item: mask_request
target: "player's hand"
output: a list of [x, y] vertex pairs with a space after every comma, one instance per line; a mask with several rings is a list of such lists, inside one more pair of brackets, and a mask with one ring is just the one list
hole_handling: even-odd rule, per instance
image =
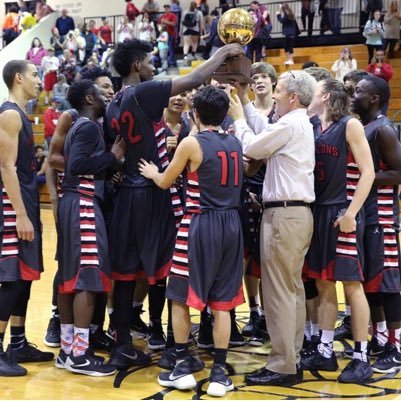
[[244, 51], [242, 47], [239, 43], [231, 43], [233, 44], [228, 44], [222, 47], [221, 50], [226, 52], [225, 53], [226, 58], [230, 57], [234, 57], [239, 55], [240, 54], [244, 54]]
[[248, 90], [249, 92], [249, 84], [247, 83], [241, 83], [237, 81], [236, 81], [234, 85], [237, 90], [237, 93], [240, 100], [243, 105], [249, 103]]
[[241, 119], [245, 119], [244, 110], [243, 112], [243, 107], [239, 98], [238, 95], [232, 95], [230, 98], [230, 107], [228, 113], [234, 121]]
[[110, 179], [108, 180], [115, 186], [121, 184], [123, 177], [123, 175], [121, 171], [114, 173]]
[[145, 178], [152, 179], [157, 175], [159, 171], [158, 168], [153, 162], [149, 163], [145, 160], [141, 158], [139, 163], [138, 161], [138, 168], [140, 172]]
[[254, 193], [251, 192], [249, 193], [251, 202], [251, 206], [254, 211], [260, 211], [262, 207], [262, 206], [259, 201], [258, 202], [257, 195]]
[[16, 219], [16, 226], [17, 234], [19, 239], [29, 241], [33, 241], [34, 239], [34, 229], [32, 224], [28, 216], [24, 215], [22, 216], [17, 216]]
[[113, 153], [117, 160], [120, 160], [124, 155], [126, 151], [127, 147], [126, 143], [122, 137], [118, 135], [116, 138], [114, 143], [111, 149], [111, 153]]
[[176, 149], [178, 142], [178, 140], [176, 136], [167, 136], [166, 140], [167, 152], [170, 153], [175, 149]]
[[374, 57], [372, 57], [371, 62], [371, 63], [373, 66], [376, 62], [376, 58]]
[[339, 217], [334, 223], [334, 227], [338, 227], [339, 226], [340, 231], [346, 233], [350, 233], [356, 231], [356, 221], [355, 216], [352, 215], [346, 212], [344, 215]]

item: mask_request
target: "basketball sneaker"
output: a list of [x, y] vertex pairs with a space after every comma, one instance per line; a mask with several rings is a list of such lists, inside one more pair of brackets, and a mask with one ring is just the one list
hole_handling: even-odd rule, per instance
[[227, 391], [232, 391], [234, 388], [232, 381], [225, 373], [224, 367], [220, 365], [213, 365], [210, 376], [209, 381], [209, 385], [207, 389], [207, 395], [215, 397], [224, 397]]
[[375, 336], [373, 336], [369, 342], [367, 348], [367, 352], [369, 357], [374, 358], [378, 357], [383, 353], [385, 349], [385, 345], [382, 345], [380, 344]]
[[351, 316], [348, 315], [343, 318], [341, 324], [335, 328], [334, 336], [334, 340], [338, 341], [344, 339], [353, 339], [352, 335], [351, 324]]
[[103, 350], [108, 352], [112, 352], [111, 351], [114, 345], [114, 339], [111, 339], [101, 327], [100, 327], [92, 334], [91, 332], [89, 339], [90, 344], [91, 348], [95, 349], [96, 350]]
[[0, 354], [0, 376], [10, 377], [19, 376], [23, 376], [27, 374], [27, 370], [23, 367], [17, 364], [14, 359], [12, 355], [11, 355], [7, 352], [1, 351]]
[[142, 320], [140, 315], [144, 312], [140, 306], [136, 307], [133, 307], [132, 310], [131, 317], [130, 328], [133, 333], [132, 334], [137, 337], [140, 337], [145, 338], [149, 333], [149, 328], [147, 324]]
[[301, 367], [304, 369], [311, 370], [334, 371], [338, 370], [338, 365], [336, 356], [334, 352], [332, 353], [330, 358], [325, 357], [318, 352], [311, 356], [301, 359]]
[[124, 345], [115, 346], [112, 351], [109, 363], [114, 366], [118, 369], [127, 369], [133, 366], [147, 365], [151, 363], [151, 359], [150, 356], [137, 349], [130, 344], [122, 344]]
[[264, 345], [268, 342], [270, 338], [267, 332], [266, 323], [266, 321], [264, 317], [260, 317], [258, 322], [258, 326], [256, 331], [254, 335], [249, 339], [249, 345], [260, 347]]
[[364, 362], [358, 359], [354, 359], [349, 362], [340, 375], [337, 380], [342, 383], [363, 383], [373, 375], [373, 371], [371, 366], [370, 366], [369, 362]]
[[[168, 370], [173, 370], [176, 364], [177, 357], [175, 353], [175, 347], [171, 348], [165, 349], [160, 359], [157, 364], [160, 368]], [[190, 367], [191, 373], [195, 373], [201, 371], [205, 366], [203, 361], [190, 355], [189, 360]]]
[[384, 347], [384, 351], [378, 356], [377, 360], [373, 363], [372, 368], [374, 372], [379, 373], [394, 373], [401, 369], [401, 353], [397, 349], [395, 345], [388, 342]]
[[207, 349], [214, 348], [213, 331], [213, 316], [207, 313], [201, 315], [201, 319], [199, 327], [198, 339], [197, 344], [198, 344], [198, 348], [203, 349]]
[[170, 388], [175, 388], [181, 390], [187, 390], [192, 389], [196, 386], [196, 382], [194, 377], [191, 372], [189, 357], [178, 361], [172, 372], [160, 373], [158, 377], [158, 381], [159, 385]]
[[61, 337], [60, 318], [56, 316], [53, 316], [49, 321], [45, 337], [43, 341], [44, 344], [50, 347], [56, 347], [54, 348], [60, 347], [61, 343]]
[[241, 332], [244, 337], [253, 337], [256, 333], [257, 329], [258, 331], [260, 317], [258, 312], [256, 311], [251, 311], [250, 314], [249, 320], [245, 326], [243, 328]]
[[240, 346], [244, 345], [246, 341], [245, 340], [244, 336], [240, 333], [238, 324], [237, 324], [235, 320], [231, 320], [231, 332], [230, 336], [229, 343], [231, 346]]
[[64, 365], [67, 370], [72, 372], [96, 377], [107, 376], [114, 374], [116, 372], [116, 368], [112, 365], [108, 363], [105, 363], [94, 356], [87, 351], [85, 354], [76, 357], [71, 353], [68, 357]]
[[151, 350], [161, 350], [165, 348], [166, 342], [166, 337], [163, 330], [161, 323], [156, 323], [152, 322], [149, 327], [149, 333], [150, 333], [148, 337], [148, 348]]
[[[60, 350], [59, 354], [56, 359], [55, 366], [56, 367], [60, 369], [65, 369], [66, 367], [67, 360], [69, 355], [68, 355], [62, 350]], [[105, 362], [105, 358], [101, 356], [95, 355], [92, 349], [90, 348], [89, 347], [87, 352], [93, 357], [101, 362]], [[70, 359], [69, 362], [67, 363], [70, 363]]]
[[54, 353], [50, 352], [46, 352], [38, 350], [36, 346], [26, 341], [23, 347], [16, 350], [12, 349], [11, 345], [8, 345], [7, 352], [11, 354], [17, 363], [34, 362], [46, 362], [50, 361], [54, 359]]

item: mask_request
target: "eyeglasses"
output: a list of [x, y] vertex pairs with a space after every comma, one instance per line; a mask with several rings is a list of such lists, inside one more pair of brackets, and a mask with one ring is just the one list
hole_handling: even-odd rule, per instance
[[290, 70], [288, 71], [293, 78], [296, 79], [296, 78], [292, 71]]

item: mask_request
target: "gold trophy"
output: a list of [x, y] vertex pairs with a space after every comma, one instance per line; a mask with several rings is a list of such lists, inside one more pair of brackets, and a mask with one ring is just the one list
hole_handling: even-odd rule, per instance
[[[254, 33], [254, 21], [249, 12], [239, 8], [227, 10], [221, 17], [218, 24], [218, 34], [223, 43], [227, 44], [234, 43], [238, 43], [244, 46], [252, 40]], [[253, 81], [250, 77], [251, 67], [251, 60], [243, 54], [237, 56], [228, 58], [217, 70], [213, 75], [213, 78], [221, 83], [231, 83], [234, 81], [238, 81], [242, 83], [253, 83]]]

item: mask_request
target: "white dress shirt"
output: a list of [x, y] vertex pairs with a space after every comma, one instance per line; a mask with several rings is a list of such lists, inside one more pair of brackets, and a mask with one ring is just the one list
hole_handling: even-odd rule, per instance
[[247, 119], [259, 130], [256, 136], [243, 118], [233, 123], [236, 137], [241, 141], [244, 154], [254, 159], [266, 159], [266, 173], [263, 186], [263, 201], [303, 201], [310, 204], [315, 200], [314, 183], [315, 150], [313, 128], [307, 115], [307, 110], [302, 108], [291, 111], [285, 115], [275, 124], [268, 124], [267, 119], [262, 118], [250, 102], [244, 108]]

